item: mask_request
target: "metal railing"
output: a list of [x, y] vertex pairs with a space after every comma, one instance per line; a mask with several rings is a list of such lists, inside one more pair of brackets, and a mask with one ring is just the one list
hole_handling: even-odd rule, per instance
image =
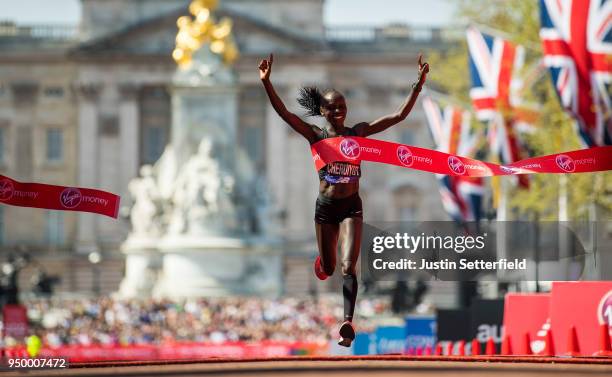
[[[325, 38], [332, 42], [371, 42], [395, 40], [403, 40], [419, 42], [435, 42], [456, 40], [463, 37], [464, 29], [459, 27], [440, 27], [414, 26], [403, 24], [390, 24], [382, 26], [361, 25], [335, 26], [329, 26], [325, 28]], [[0, 37], [21, 37], [39, 39], [64, 40], [76, 40], [79, 36], [79, 27], [75, 25], [51, 24], [40, 24], [18, 25], [11, 21], [0, 21]]]
[[75, 25], [51, 24], [42, 24], [18, 25], [13, 22], [3, 21], [5, 22], [0, 22], [0, 38], [13, 37], [18, 37], [38, 39], [67, 40], [65, 41], [76, 40], [78, 37], [79, 28]]
[[357, 25], [339, 26], [328, 26], [325, 30], [325, 36], [328, 41], [335, 42], [372, 42], [396, 40], [402, 40], [420, 42], [429, 42], [454, 41], [463, 37], [464, 33], [464, 28], [456, 27], [444, 27], [411, 26], [404, 24], [392, 24], [381, 26], [361, 26]]

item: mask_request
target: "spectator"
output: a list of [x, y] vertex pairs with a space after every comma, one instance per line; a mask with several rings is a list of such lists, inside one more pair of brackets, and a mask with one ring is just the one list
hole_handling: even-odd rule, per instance
[[[60, 300], [56, 298], [42, 298], [23, 303], [29, 308], [28, 315], [33, 324], [32, 331], [39, 333], [44, 346], [55, 347], [66, 345], [89, 345], [93, 344], [112, 345], [155, 344], [190, 341], [195, 342], [220, 342], [235, 341], [254, 342], [266, 340], [325, 342], [331, 338], [329, 332], [342, 310], [341, 302], [325, 297], [315, 300], [311, 298], [287, 298], [276, 300], [257, 298], [206, 298], [181, 301], [159, 300], [122, 300], [104, 297], [96, 300]], [[360, 327], [367, 328], [372, 318], [389, 312], [389, 305], [381, 299], [365, 299], [359, 302], [366, 318], [359, 318]]]

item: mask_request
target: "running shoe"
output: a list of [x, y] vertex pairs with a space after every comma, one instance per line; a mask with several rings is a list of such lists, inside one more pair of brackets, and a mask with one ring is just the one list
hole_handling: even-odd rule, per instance
[[352, 342], [355, 338], [355, 331], [350, 321], [346, 321], [342, 323], [342, 324], [339, 331], [341, 337], [339, 341], [338, 340], [338, 345], [346, 347], [350, 347], [350, 346]]

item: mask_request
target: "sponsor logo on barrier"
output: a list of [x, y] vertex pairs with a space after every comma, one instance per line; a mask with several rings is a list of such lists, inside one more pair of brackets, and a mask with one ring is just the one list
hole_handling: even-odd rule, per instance
[[109, 200], [91, 196], [83, 196], [82, 200], [85, 202], [90, 203], [96, 204], [104, 206], [107, 206]]
[[582, 159], [574, 160], [574, 164], [577, 165], [595, 165], [596, 161], [597, 160], [593, 157], [589, 158], [586, 158]]
[[501, 165], [500, 167], [502, 171], [512, 174], [513, 173], [518, 173], [522, 170], [519, 168], [507, 166], [505, 166]]
[[73, 188], [65, 188], [60, 195], [60, 201], [63, 207], [70, 209], [77, 207], [82, 201], [83, 197], [79, 189]]
[[570, 157], [566, 155], [557, 155], [555, 159], [556, 165], [561, 169], [566, 172], [573, 172], [575, 169], [575, 165], [574, 160]]
[[454, 156], [449, 156], [448, 159], [448, 165], [450, 169], [450, 170], [459, 175], [463, 175], [466, 171], [466, 167], [465, 166], [461, 160]]
[[414, 162], [412, 153], [409, 148], [408, 148], [404, 146], [399, 146], [396, 152], [398, 159], [403, 165], [408, 167], [412, 166], [413, 162]]
[[412, 166], [415, 161], [420, 163], [424, 163], [430, 165], [434, 164], [432, 158], [420, 156], [413, 154], [411, 150], [407, 146], [399, 145], [396, 151], [396, 154], [398, 159], [404, 166], [408, 167]]
[[13, 183], [9, 179], [4, 179], [0, 181], [0, 201], [6, 201], [10, 200], [14, 197], [21, 198], [36, 199], [38, 196], [40, 192], [32, 191], [15, 190]]
[[360, 150], [361, 151], [365, 152], [370, 153], [376, 154], [380, 156], [382, 151], [381, 150], [381, 149], [373, 147], [361, 147]]
[[537, 168], [541, 168], [541, 164], [537, 163], [532, 163], [530, 164], [524, 165], [519, 168], [524, 169], [528, 169]]
[[355, 159], [359, 158], [360, 152], [360, 146], [358, 142], [353, 139], [349, 138], [345, 138], [340, 144], [340, 151], [346, 158]]
[[476, 164], [464, 164], [465, 169], [476, 170], [484, 171], [486, 170], [484, 166]]
[[4, 179], [0, 181], [0, 201], [5, 201], [9, 200], [13, 197], [14, 193], [14, 188], [13, 184], [10, 180], [6, 179]]
[[598, 318], [600, 324], [607, 324], [608, 326], [612, 326], [612, 290], [604, 295], [600, 301], [598, 308]]

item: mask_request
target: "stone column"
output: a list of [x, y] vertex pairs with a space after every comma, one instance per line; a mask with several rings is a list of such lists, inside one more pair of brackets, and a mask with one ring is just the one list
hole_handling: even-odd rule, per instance
[[128, 187], [129, 181], [138, 176], [140, 143], [139, 142], [139, 123], [140, 119], [138, 98], [139, 88], [136, 84], [123, 84], [119, 86], [120, 101], [119, 108], [119, 120], [120, 166], [118, 167], [120, 172], [120, 185], [121, 189], [122, 205], [129, 205], [131, 201]]
[[[85, 84], [81, 83], [76, 86], [76, 92], [78, 96], [78, 106], [79, 104], [78, 117], [79, 126], [78, 133], [78, 186], [83, 187], [94, 188], [98, 186], [99, 161], [98, 160], [98, 115], [97, 102], [102, 88], [100, 84]], [[82, 253], [88, 253], [99, 249], [97, 242], [97, 223], [95, 214], [87, 213], [78, 213], [78, 221], [76, 251]]]
[[[272, 197], [273, 212], [281, 215], [281, 224], [274, 234], [283, 234], [286, 226], [288, 201], [287, 198], [287, 190], [286, 163], [285, 156], [287, 156], [288, 133], [287, 129], [289, 128], [278, 115], [270, 103], [266, 107], [266, 120], [265, 124], [269, 128], [266, 132], [266, 152], [267, 181], [266, 183]], [[286, 98], [287, 87], [282, 85], [274, 85], [281, 98]], [[292, 133], [294, 130], [289, 129]]]
[[24, 181], [29, 181], [34, 179], [34, 137], [33, 132], [35, 125], [35, 121], [34, 116], [38, 98], [39, 88], [38, 83], [32, 82], [15, 82], [10, 85], [12, 93], [13, 105], [17, 109], [14, 121], [16, 125], [16, 154], [15, 163], [13, 166], [14, 172], [13, 178]]

